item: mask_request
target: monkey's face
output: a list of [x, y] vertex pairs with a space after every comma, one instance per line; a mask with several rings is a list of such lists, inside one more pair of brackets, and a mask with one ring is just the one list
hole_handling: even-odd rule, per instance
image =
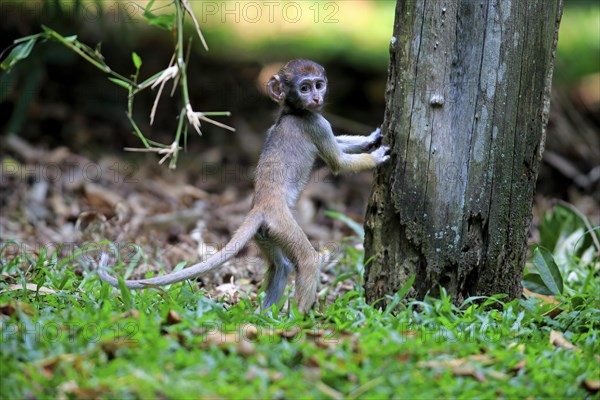
[[299, 79], [297, 81], [288, 95], [288, 100], [295, 106], [302, 109], [306, 109], [312, 111], [320, 111], [324, 105], [324, 101], [327, 90], [327, 83], [324, 77], [319, 75], [320, 76], [306, 76]]

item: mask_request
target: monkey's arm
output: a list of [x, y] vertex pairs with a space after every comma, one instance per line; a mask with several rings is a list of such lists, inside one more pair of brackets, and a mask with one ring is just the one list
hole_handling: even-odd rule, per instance
[[389, 149], [387, 146], [381, 146], [370, 153], [349, 154], [345, 153], [333, 134], [329, 123], [323, 118], [318, 128], [311, 133], [313, 142], [317, 148], [320, 156], [336, 174], [340, 172], [356, 172], [371, 169], [391, 158], [386, 154]]
[[356, 135], [343, 135], [335, 136], [337, 142], [341, 150], [345, 153], [356, 153], [366, 151], [370, 147], [376, 144], [381, 140], [381, 136], [380, 129], [378, 128], [368, 136]]

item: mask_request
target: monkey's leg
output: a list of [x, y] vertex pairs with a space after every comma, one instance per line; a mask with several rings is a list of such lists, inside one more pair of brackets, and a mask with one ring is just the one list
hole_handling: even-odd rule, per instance
[[284, 253], [296, 267], [296, 277], [295, 298], [300, 312], [305, 313], [311, 308], [316, 299], [316, 295], [319, 270], [319, 262], [320, 258], [318, 253], [313, 247], [304, 233], [293, 217], [290, 211], [287, 209], [281, 212], [279, 218], [274, 218], [267, 222], [268, 232], [269, 236], [282, 248]]
[[256, 235], [256, 241], [259, 246], [264, 257], [268, 260], [269, 264], [266, 276], [265, 287], [266, 296], [263, 303], [263, 309], [267, 309], [273, 305], [278, 303], [286, 286], [289, 275], [293, 268], [293, 264], [285, 255], [282, 249], [265, 234]]

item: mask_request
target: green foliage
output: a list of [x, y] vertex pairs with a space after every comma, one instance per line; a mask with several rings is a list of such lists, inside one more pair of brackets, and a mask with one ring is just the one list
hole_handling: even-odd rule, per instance
[[572, 83], [589, 74], [600, 73], [600, 38], [600, 6], [598, 2], [586, 0], [582, 1], [565, 1], [559, 34], [559, 39], [557, 47], [557, 59], [555, 71], [555, 80], [560, 83]]
[[[569, 205], [565, 203], [556, 205], [552, 211], [544, 215], [539, 228], [541, 241], [540, 246], [534, 246], [532, 264], [528, 271], [523, 278], [523, 286], [533, 292], [545, 295], [559, 295], [564, 294], [564, 281], [566, 276], [575, 284], [594, 285], [586, 280], [600, 269], [600, 260], [598, 256], [600, 252], [600, 228], [592, 226], [587, 218]], [[578, 286], [574, 286], [570, 293], [581, 290]], [[600, 290], [600, 285], [595, 288]]]
[[331, 218], [334, 218], [339, 220], [345, 224], [356, 234], [359, 239], [364, 240], [364, 230], [363, 226], [345, 215], [338, 212], [332, 211], [326, 211], [326, 215]]
[[154, 26], [158, 27], [162, 29], [169, 30], [173, 29], [176, 20], [176, 16], [174, 13], [170, 14], [163, 14], [157, 15], [151, 11], [153, 7], [156, 0], [150, 0], [144, 10], [143, 16], [146, 21], [150, 24]]
[[[558, 295], [563, 292], [563, 279], [551, 253], [547, 249], [540, 247], [535, 247], [532, 261], [537, 271], [539, 278], [534, 279], [537, 284], [541, 284], [544, 288], [544, 294]], [[536, 274], [528, 274], [527, 276], [531, 278]]]
[[[507, 302], [504, 295], [468, 298], [458, 307], [442, 288], [440, 297], [415, 301], [407, 297], [415, 277], [411, 277], [384, 310], [365, 303], [360, 280], [355, 278], [363, 263], [362, 252], [347, 244], [340, 264], [333, 265], [335, 272], [353, 280], [355, 288], [304, 318], [296, 313], [254, 314], [256, 304], [243, 294], [236, 304], [228, 305], [213, 301], [187, 283], [175, 284], [161, 290], [131, 291], [123, 286], [119, 290], [102, 283], [91, 269], [75, 264], [76, 256], [61, 260], [56, 254], [43, 251], [38, 255], [6, 253], [9, 243], [1, 248], [0, 315], [2, 326], [0, 353], [3, 379], [0, 388], [2, 398], [92, 397], [143, 398], [223, 397], [228, 398], [288, 398], [292, 397], [321, 398], [458, 397], [462, 398], [523, 397], [583, 398], [593, 395], [591, 391], [600, 371], [596, 355], [600, 353], [600, 288], [597, 259], [587, 257], [588, 251], [565, 251], [566, 259], [539, 247], [531, 260], [531, 269], [538, 272], [540, 287], [556, 289], [556, 305], [534, 295]], [[570, 232], [557, 232], [560, 237], [569, 238]], [[554, 221], [557, 215], [549, 215], [545, 221]], [[559, 239], [553, 248], [562, 249]], [[547, 248], [554, 241], [540, 243]]]
[[[134, 132], [143, 144], [144, 149], [128, 149], [134, 151], [154, 152], [162, 156], [161, 163], [170, 158], [169, 168], [175, 169], [179, 153], [181, 140], [187, 140], [188, 125], [190, 125], [200, 134], [201, 121], [210, 123], [225, 129], [236, 130], [207, 116], [230, 116], [229, 112], [196, 112], [190, 102], [187, 80], [187, 60], [184, 61], [184, 46], [183, 41], [184, 15], [188, 13], [195, 23], [197, 33], [207, 50], [207, 46], [196, 19], [186, 1], [176, 0], [168, 5], [176, 10], [174, 14], [155, 15], [152, 11], [154, 1], [150, 1], [144, 11], [144, 19], [150, 24], [169, 30], [175, 30], [176, 40], [172, 60], [168, 67], [141, 83], [137, 83], [142, 61], [141, 57], [133, 51], [132, 56], [135, 72], [130, 79], [114, 71], [106, 62], [99, 45], [93, 48], [78, 40], [77, 36], [64, 36], [49, 27], [42, 25], [42, 33], [14, 40], [12, 49], [0, 65], [0, 69], [6, 71], [9, 77], [0, 82], [7, 86], [12, 83], [11, 70], [19, 62], [24, 60], [30, 56], [35, 45], [39, 42], [52, 42], [61, 44], [109, 76], [108, 80], [128, 91], [127, 117]], [[149, 87], [160, 87], [150, 115], [151, 123], [164, 86], [170, 79], [180, 83], [182, 105], [174, 141], [169, 144], [161, 144], [146, 138], [133, 118], [133, 102], [136, 94]], [[9, 125], [9, 133], [16, 133], [23, 119], [24, 111], [33, 97], [23, 97], [19, 100], [17, 109]], [[56, 1], [56, 9], [62, 13], [61, 1]], [[79, 6], [75, 4], [75, 9], [79, 10]], [[32, 80], [37, 88], [36, 80]]]
[[0, 68], [4, 70], [8, 70], [12, 68], [16, 63], [22, 60], [27, 58], [30, 54], [35, 44], [39, 38], [41, 34], [36, 34], [19, 39], [14, 42], [15, 46], [4, 60], [0, 65]]

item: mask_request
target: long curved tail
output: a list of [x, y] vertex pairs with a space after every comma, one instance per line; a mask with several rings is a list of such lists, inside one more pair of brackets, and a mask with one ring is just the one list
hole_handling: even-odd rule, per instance
[[[252, 238], [257, 232], [264, 220], [262, 214], [250, 212], [246, 217], [244, 221], [224, 248], [204, 261], [193, 265], [189, 267], [173, 273], [148, 279], [136, 280], [125, 280], [124, 282], [127, 287], [133, 289], [139, 289], [146, 288], [150, 285], [155, 285], [162, 286], [194, 278], [200, 275], [216, 268], [235, 256]], [[100, 278], [115, 287], [119, 286], [118, 279], [108, 274], [106, 270], [108, 259], [107, 254], [102, 254], [98, 271]]]

